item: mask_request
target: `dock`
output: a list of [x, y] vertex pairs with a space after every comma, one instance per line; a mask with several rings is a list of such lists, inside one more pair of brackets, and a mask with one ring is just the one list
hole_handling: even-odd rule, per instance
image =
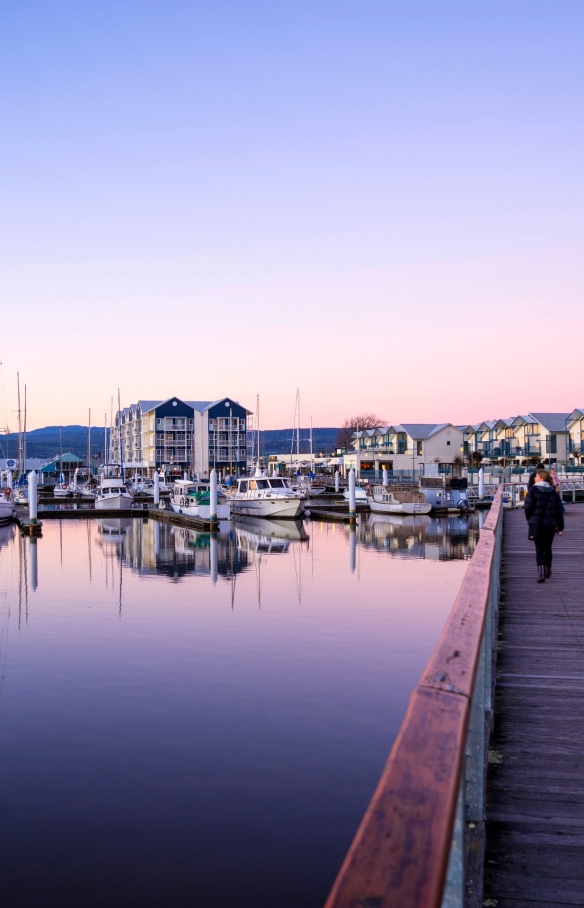
[[552, 579], [537, 585], [533, 542], [528, 542], [525, 515], [520, 511], [507, 511], [504, 518], [502, 591], [499, 622], [499, 638], [493, 735], [491, 739], [487, 796], [487, 845], [483, 904], [506, 908], [555, 908], [584, 904], [584, 607], [584, 506], [570, 505], [566, 514], [566, 535], [555, 539]]

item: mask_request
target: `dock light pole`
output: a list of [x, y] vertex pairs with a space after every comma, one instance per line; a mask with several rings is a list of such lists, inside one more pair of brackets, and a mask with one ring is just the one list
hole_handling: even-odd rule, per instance
[[340, 485], [339, 478], [339, 472], [338, 468], [335, 472], [335, 493], [338, 494], [339, 492]]
[[217, 513], [218, 509], [217, 504], [218, 499], [217, 492], [217, 474], [214, 467], [210, 475], [210, 518], [211, 522], [217, 522]]
[[484, 495], [484, 468], [481, 466], [479, 470], [478, 483], [478, 489], [479, 499], [483, 501]]
[[355, 472], [352, 467], [349, 473], [349, 517], [351, 522], [355, 522], [356, 518], [356, 505], [355, 482]]
[[158, 507], [160, 500], [160, 479], [159, 472], [156, 470], [154, 474], [154, 505]]
[[37, 486], [38, 482], [36, 473], [33, 469], [28, 476], [28, 487], [29, 509], [29, 516], [31, 523], [37, 523]]

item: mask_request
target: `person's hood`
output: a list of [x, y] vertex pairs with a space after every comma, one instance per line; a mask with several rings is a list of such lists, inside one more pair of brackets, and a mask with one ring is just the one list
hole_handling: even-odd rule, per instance
[[533, 483], [536, 487], [546, 491], [550, 491], [554, 489], [553, 488], [548, 482], [544, 481], [540, 481]]

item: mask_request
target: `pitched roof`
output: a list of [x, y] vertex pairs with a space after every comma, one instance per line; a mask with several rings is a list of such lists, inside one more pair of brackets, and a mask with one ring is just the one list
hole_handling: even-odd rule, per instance
[[400, 431], [405, 431], [413, 440], [422, 440], [428, 438], [450, 425], [450, 423], [444, 423], [442, 424], [402, 424], [398, 427]]
[[531, 413], [530, 415], [542, 426], [550, 432], [566, 432], [566, 422], [571, 414], [567, 413]]

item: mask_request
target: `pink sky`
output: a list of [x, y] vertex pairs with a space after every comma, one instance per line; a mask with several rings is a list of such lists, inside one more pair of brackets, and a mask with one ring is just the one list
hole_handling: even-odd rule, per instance
[[0, 102], [2, 106], [0, 273], [3, 330], [0, 336], [9, 425], [15, 428], [16, 370], [29, 388], [29, 427], [86, 422], [88, 408], [99, 423], [120, 386], [123, 406], [142, 398], [214, 399], [230, 395], [253, 410], [258, 392], [265, 429], [292, 424], [296, 388], [300, 387], [303, 425], [338, 426], [346, 416], [368, 409], [388, 420], [463, 423], [528, 411], [568, 411], [584, 403], [576, 338], [584, 328], [583, 125], [573, 112], [582, 106], [581, 4], [568, 2], [552, 10], [545, 3], [490, 4], [488, 10], [450, 1], [438, 8], [422, 0], [400, 7], [383, 3], [276, 7], [259, 1], [243, 9], [227, 1], [213, 9], [179, 3], [166, 9], [123, 2], [97, 10], [67, 2], [50, 12], [37, 1], [1, 14], [5, 45], [0, 61]]

